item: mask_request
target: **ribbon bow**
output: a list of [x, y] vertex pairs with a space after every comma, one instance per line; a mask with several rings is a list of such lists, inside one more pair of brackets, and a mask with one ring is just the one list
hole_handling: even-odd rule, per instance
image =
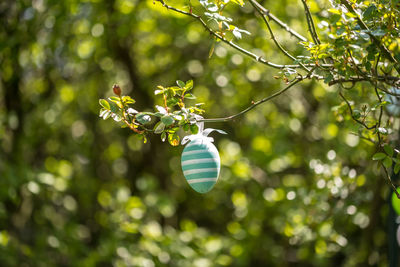
[[208, 137], [208, 136], [211, 132], [216, 131], [221, 134], [227, 134], [225, 131], [217, 129], [210, 128], [204, 129], [204, 122], [197, 122], [197, 120], [202, 119], [203, 119], [203, 117], [198, 115], [195, 115], [195, 117], [196, 123], [199, 129], [199, 131], [197, 134], [193, 135], [186, 136], [182, 139], [181, 144], [184, 145], [188, 142], [198, 138], [211, 142], [215, 141], [214, 140], [212, 137]]

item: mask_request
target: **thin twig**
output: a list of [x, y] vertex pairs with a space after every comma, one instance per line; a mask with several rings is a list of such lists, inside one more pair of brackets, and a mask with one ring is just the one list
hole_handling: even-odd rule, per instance
[[362, 125], [367, 129], [369, 130], [377, 128], [376, 127], [376, 125], [370, 126], [366, 125], [365, 122], [361, 121], [354, 117], [353, 112], [353, 110], [350, 103], [349, 102], [344, 96], [342, 93], [343, 92], [339, 92], [340, 97], [344, 100], [348, 107], [350, 112], [350, 114], [353, 120]]
[[270, 11], [265, 8], [255, 0], [249, 0], [252, 4], [257, 6], [259, 10], [271, 20], [273, 21], [282, 28], [293, 36], [300, 40], [301, 41], [306, 42], [309, 40], [291, 28], [286, 24], [273, 15]]
[[312, 16], [308, 6], [306, 2], [306, 0], [302, 0], [303, 5], [305, 10], [307, 23], [309, 28], [310, 34], [316, 45], [317, 43], [317, 45], [321, 44], [321, 43], [318, 36]]
[[237, 114], [222, 118], [204, 119], [200, 119], [196, 121], [200, 122], [224, 122], [232, 120], [239, 116], [240, 116], [251, 110], [257, 106], [270, 100], [282, 94], [289, 89], [304, 79], [300, 78], [302, 77], [298, 77], [291, 83], [286, 87], [272, 95], [271, 95], [256, 102], [252, 103], [252, 105], [242, 111], [238, 113]]
[[[380, 111], [377, 124], [378, 129], [380, 128], [381, 124], [382, 117], [383, 113], [383, 107], [381, 104], [380, 109]], [[382, 98], [379, 94], [378, 89], [378, 83], [379, 82], [375, 81], [375, 88], [374, 86], [375, 93], [380, 103], [382, 102]], [[379, 75], [378, 74], [377, 70], [380, 58], [380, 54], [379, 53], [375, 64], [375, 75]], [[381, 143], [381, 138], [380, 133], [381, 132], [377, 131], [378, 141], [378, 145], [382, 144]]]
[[387, 179], [389, 183], [393, 189], [398, 199], [400, 199], [400, 195], [396, 188], [396, 186], [394, 185], [390, 176], [387, 169], [386, 168], [381, 161], [381, 166], [382, 166], [387, 177]]

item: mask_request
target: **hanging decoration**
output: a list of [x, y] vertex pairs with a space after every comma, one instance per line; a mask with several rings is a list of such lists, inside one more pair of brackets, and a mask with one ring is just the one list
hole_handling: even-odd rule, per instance
[[217, 182], [220, 171], [220, 158], [218, 150], [213, 143], [213, 138], [208, 136], [212, 131], [216, 131], [222, 134], [227, 134], [224, 131], [210, 128], [203, 130], [204, 126], [203, 122], [198, 124], [199, 130], [197, 134], [184, 137], [182, 141], [182, 145], [188, 143], [183, 150], [181, 158], [181, 164], [183, 173], [189, 185], [196, 191], [200, 193], [206, 193], [210, 191]]

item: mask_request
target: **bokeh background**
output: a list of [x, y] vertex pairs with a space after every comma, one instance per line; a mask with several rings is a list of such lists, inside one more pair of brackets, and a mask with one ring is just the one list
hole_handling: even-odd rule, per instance
[[[167, 10], [152, 1], [126, 0], [34, 0], [0, 1], [0, 261], [2, 266], [316, 266], [387, 266], [387, 219], [389, 207], [386, 203], [389, 188], [370, 160], [375, 148], [351, 133], [357, 129], [336, 112], [341, 102], [334, 87], [329, 88], [318, 82], [304, 82], [278, 98], [261, 106], [232, 122], [205, 125], [227, 131], [228, 136], [214, 135], [222, 162], [220, 180], [211, 192], [203, 195], [194, 192], [185, 181], [179, 164], [183, 146], [173, 147], [152, 135], [147, 144], [110, 120], [104, 121], [98, 117], [98, 99], [112, 96], [111, 84], [118, 83], [125, 93], [136, 99], [135, 109], [152, 110], [156, 101], [153, 92], [157, 85], [173, 85], [176, 80], [194, 79], [197, 102], [205, 102], [206, 118], [226, 116], [239, 112], [252, 102], [282, 89], [285, 83], [272, 77], [279, 71], [261, 65], [220, 43], [216, 43], [213, 57], [208, 56], [213, 40], [197, 22]], [[244, 47], [274, 62], [289, 62], [278, 53], [259, 19], [247, 3], [242, 9], [233, 5], [227, 10], [235, 19], [234, 24], [253, 33], [238, 42]], [[303, 34], [307, 35], [304, 15], [299, 0], [260, 1], [283, 20]], [[285, 47], [295, 54], [303, 53], [295, 40], [273, 25]], [[329, 7], [327, 2], [310, 3], [313, 12]], [[167, 1], [172, 5], [184, 6], [181, 1]]]

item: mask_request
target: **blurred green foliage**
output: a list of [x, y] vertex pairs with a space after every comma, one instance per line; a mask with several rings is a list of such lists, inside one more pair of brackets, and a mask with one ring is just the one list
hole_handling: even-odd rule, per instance
[[[152, 106], [162, 104], [153, 92], [158, 84], [171, 85], [176, 80], [194, 80], [196, 101], [205, 103], [205, 117], [219, 117], [231, 115], [247, 107], [253, 101], [271, 94], [282, 87], [282, 81], [273, 78], [277, 71], [256, 63], [221, 43], [214, 42], [199, 24], [149, 1], [129, 0], [56, 0], [15, 1], [7, 0], [0, 3], [0, 258], [1, 266], [348, 266], [387, 266], [386, 221], [389, 207], [385, 202], [390, 190], [370, 159], [376, 148], [353, 133], [359, 128], [348, 117], [336, 112], [342, 102], [334, 88], [315, 81], [304, 82], [285, 94], [263, 105], [232, 122], [214, 124], [213, 128], [225, 129], [229, 136], [216, 136], [216, 144], [220, 152], [222, 165], [220, 178], [214, 189], [206, 195], [197, 194], [186, 183], [180, 167], [181, 147], [172, 147], [162, 142], [158, 136], [149, 136], [148, 143], [111, 123], [98, 118], [98, 99], [112, 96], [112, 85], [117, 82], [124, 92], [136, 100], [135, 107], [143, 111], [153, 111]], [[289, 60], [277, 52], [260, 21], [254, 14], [250, 4], [242, 6], [231, 6], [229, 11], [235, 18], [235, 24], [252, 34], [243, 36], [239, 43], [257, 48], [253, 52], [282, 63]], [[261, 1], [280, 18], [301, 33], [307, 35], [306, 23], [301, 4], [294, 0]], [[290, 35], [274, 26], [286, 48], [297, 55], [304, 51]], [[327, 1], [311, 1], [311, 13], [331, 8]], [[365, 90], [370, 84], [359, 84], [359, 97], [369, 97]], [[209, 60], [209, 51], [214, 44], [214, 53]]]

